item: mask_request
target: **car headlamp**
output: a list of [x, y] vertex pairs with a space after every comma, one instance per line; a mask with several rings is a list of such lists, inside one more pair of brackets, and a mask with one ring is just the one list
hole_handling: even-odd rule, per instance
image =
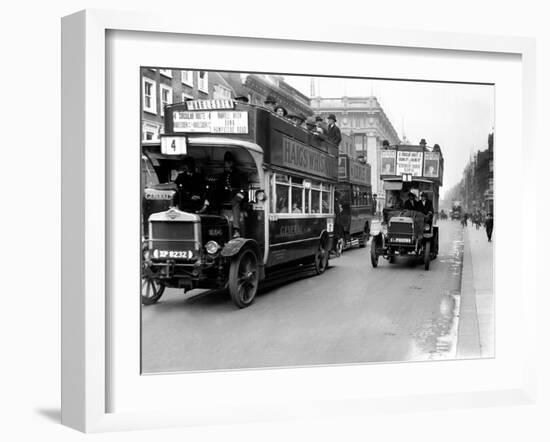
[[220, 248], [220, 246], [216, 241], [210, 240], [212, 241], [208, 241], [208, 242], [205, 246], [206, 251], [210, 254], [214, 254], [217, 253]]

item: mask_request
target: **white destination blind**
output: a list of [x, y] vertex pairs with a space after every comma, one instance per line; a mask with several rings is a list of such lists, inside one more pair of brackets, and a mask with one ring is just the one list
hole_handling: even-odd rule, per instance
[[244, 134], [248, 133], [248, 113], [245, 111], [210, 111], [200, 112], [176, 111], [173, 115], [173, 128], [174, 132], [200, 133], [211, 133], [218, 134], [222, 133], [237, 134]]

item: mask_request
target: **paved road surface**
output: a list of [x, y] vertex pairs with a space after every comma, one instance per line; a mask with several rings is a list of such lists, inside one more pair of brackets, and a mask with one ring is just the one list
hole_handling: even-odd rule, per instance
[[440, 221], [440, 253], [428, 272], [420, 265], [400, 257], [393, 265], [380, 258], [378, 269], [371, 268], [369, 253], [370, 247], [349, 249], [340, 258], [331, 260], [331, 266], [323, 275], [304, 278], [263, 291], [249, 308], [238, 310], [223, 292], [208, 292], [192, 291], [182, 295], [178, 290], [168, 290], [157, 305], [143, 307], [142, 348], [143, 373], [239, 368], [443, 359], [455, 357], [463, 245], [463, 230], [458, 222]]

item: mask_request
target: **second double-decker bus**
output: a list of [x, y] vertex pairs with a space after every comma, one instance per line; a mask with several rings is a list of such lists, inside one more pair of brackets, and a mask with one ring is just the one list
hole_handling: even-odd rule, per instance
[[[224, 100], [191, 101], [165, 106], [165, 130], [159, 145], [142, 145], [142, 156], [150, 159], [162, 185], [173, 179], [181, 163], [189, 156], [193, 158], [196, 171], [203, 175], [211, 190], [224, 170], [224, 159], [228, 151], [235, 160], [235, 165], [246, 178], [243, 200], [240, 204], [239, 237], [235, 237], [232, 205], [226, 201], [215, 210], [196, 213], [181, 210], [174, 204], [168, 209], [148, 215], [142, 263], [142, 303], [147, 304], [158, 302], [166, 286], [187, 290], [198, 288], [227, 288], [234, 303], [241, 308], [252, 304], [261, 281], [286, 269], [309, 266], [319, 275], [327, 268], [333, 238], [334, 220], [334, 193], [338, 171], [338, 151], [335, 145], [264, 108], [224, 99]], [[151, 199], [156, 192], [145, 189], [144, 194]], [[164, 198], [170, 191], [162, 189], [158, 192]]]
[[335, 194], [335, 211], [336, 215], [335, 232], [336, 241], [335, 248], [338, 254], [355, 243], [360, 247], [365, 247], [370, 235], [370, 227], [373, 216], [373, 205], [370, 164], [349, 157], [344, 154], [340, 154], [339, 161], [338, 181]]

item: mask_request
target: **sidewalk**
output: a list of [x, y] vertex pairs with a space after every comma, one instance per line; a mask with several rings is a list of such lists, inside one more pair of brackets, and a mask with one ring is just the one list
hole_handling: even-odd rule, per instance
[[464, 230], [464, 241], [463, 264], [461, 282], [461, 298], [457, 348], [457, 358], [469, 358], [494, 357], [494, 304], [493, 281], [493, 248], [495, 239], [493, 235], [493, 242], [488, 242], [484, 228], [477, 230], [469, 224]]

